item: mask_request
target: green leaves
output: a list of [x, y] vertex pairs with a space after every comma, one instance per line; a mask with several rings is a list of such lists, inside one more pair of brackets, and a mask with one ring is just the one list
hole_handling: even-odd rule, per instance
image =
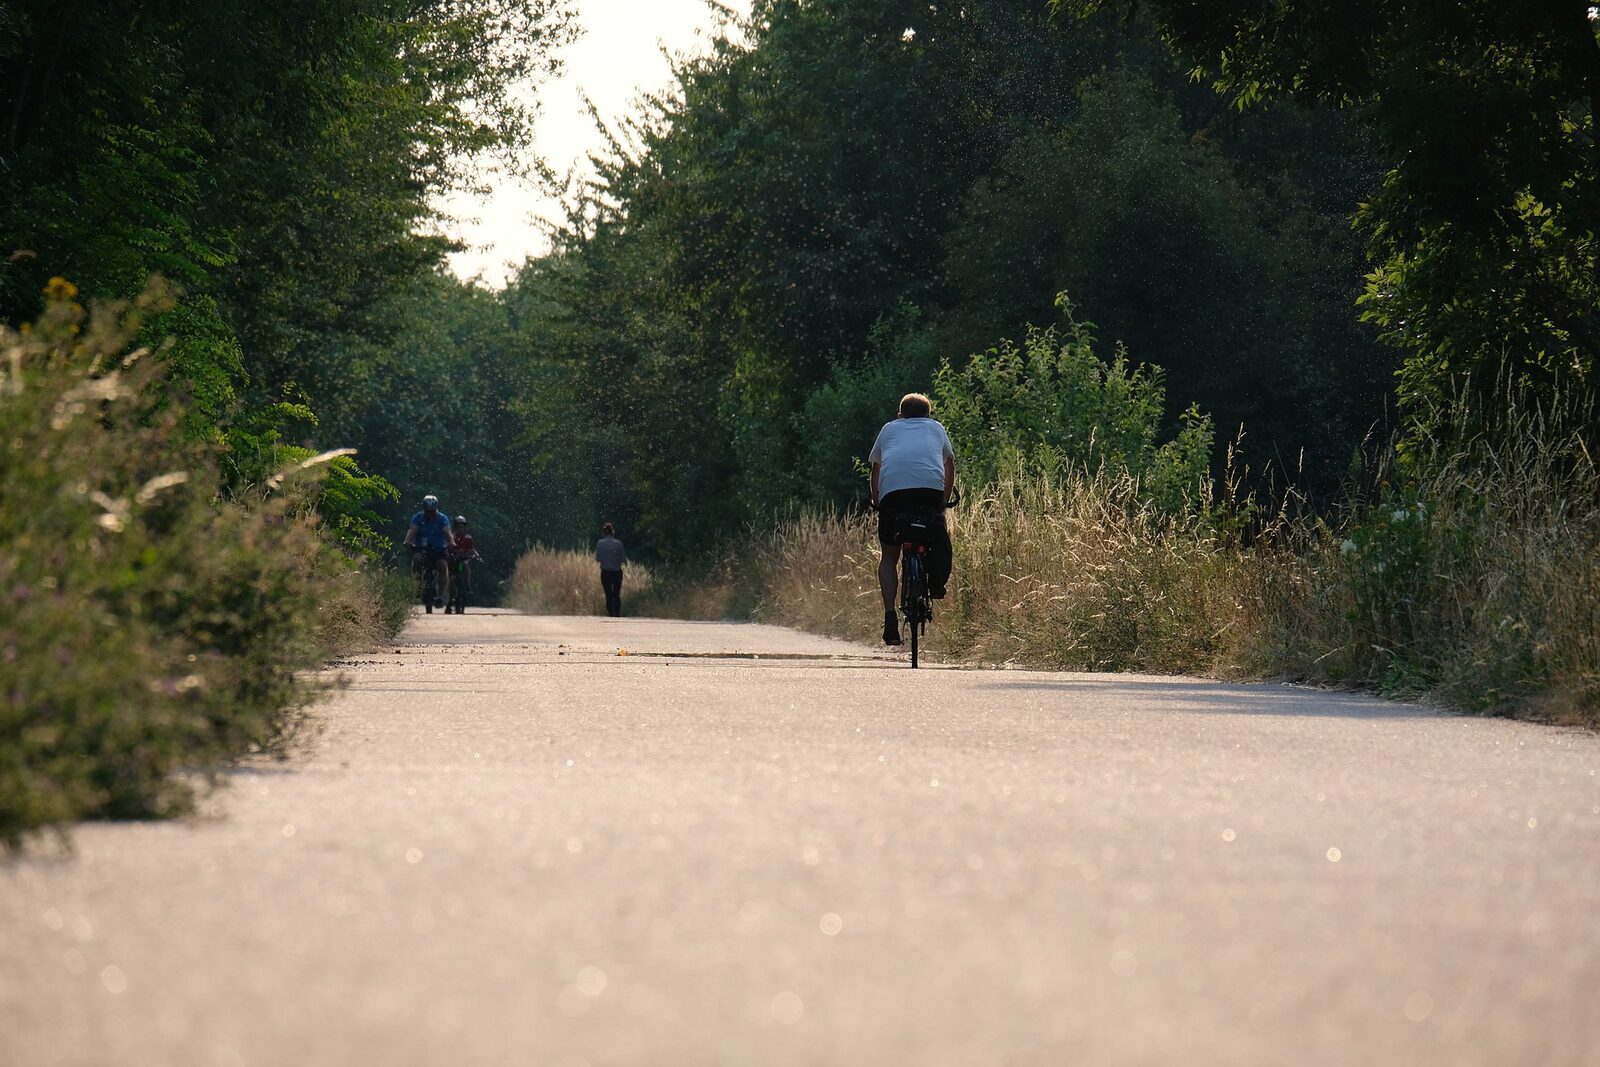
[[101, 5], [78, 12], [65, 33], [53, 5], [29, 0], [6, 8], [0, 52], [15, 59], [1, 79], [0, 255], [26, 248], [32, 255], [0, 265], [0, 321], [23, 321], [37, 310], [37, 291], [52, 273], [72, 277], [93, 297], [131, 297], [158, 273], [189, 294], [159, 328], [172, 338], [173, 387], [194, 401], [186, 415], [197, 433], [210, 432], [225, 418], [237, 392], [251, 405], [306, 400], [322, 414], [326, 433], [353, 432], [373, 369], [398, 331], [391, 294], [438, 268], [450, 243], [439, 236], [434, 194], [469, 182], [482, 152], [520, 161], [531, 138], [531, 112], [521, 93], [554, 68], [554, 49], [574, 32], [571, 5], [562, 0], [291, 0], [271, 5], [168, 0], [156, 5]]
[[1090, 324], [1076, 320], [1064, 293], [1059, 300], [1066, 319], [1064, 330], [1031, 327], [1021, 347], [1008, 340], [958, 365], [945, 361], [935, 378], [936, 412], [954, 441], [963, 478], [977, 485], [1041, 475], [1061, 483], [1079, 475], [1129, 477], [1140, 484], [1146, 505], [1174, 513], [1197, 509], [1205, 502], [1213, 439], [1211, 423], [1194, 405], [1184, 411], [1181, 431], [1175, 439], [1157, 444], [1165, 402], [1163, 374], [1159, 367], [1131, 366], [1122, 350], [1107, 364], [1095, 356]]
[[[1590, 4], [1485, 1], [1421, 6], [1402, 0], [1336, 5], [1306, 2], [1263, 4], [1248, 0], [1202, 5], [1173, 0], [1141, 5], [1184, 52], [1217, 75], [1217, 89], [1242, 106], [1294, 97], [1360, 110], [1388, 147], [1391, 167], [1380, 194], [1362, 210], [1374, 265], [1362, 311], [1406, 356], [1399, 394], [1416, 435], [1435, 433], [1451, 419], [1476, 420], [1492, 408], [1501, 377], [1532, 387], [1551, 402], [1564, 393], [1594, 391], [1600, 328], [1596, 241], [1600, 234], [1600, 158], [1594, 149], [1600, 103], [1600, 40]], [[1087, 16], [1105, 5], [1081, 0], [1055, 0], [1057, 8]], [[1456, 410], [1452, 397], [1471, 394], [1468, 406]]]
[[310, 676], [331, 648], [336, 617], [372, 609], [348, 585], [362, 576], [319, 535], [317, 526], [288, 495], [239, 494], [230, 502], [220, 500], [216, 442], [186, 433], [184, 410], [154, 386], [168, 366], [127, 347], [167, 301], [154, 291], [130, 305], [101, 305], [86, 317], [70, 284], [57, 280], [42, 317], [27, 331], [0, 330], [0, 477], [11, 505], [0, 514], [0, 738], [0, 845], [15, 845], [28, 830], [89, 816], [142, 817], [180, 812], [190, 801], [194, 782], [176, 777], [179, 769], [206, 774], [249, 752], [271, 751], [293, 733], [299, 707], [318, 687]]
[[[1067, 288], [1109, 339], [1166, 368], [1171, 394], [1128, 392], [1140, 426], [1183, 441], [1188, 451], [1163, 469], [1191, 471], [1199, 438], [1182, 413], [1192, 401], [1232, 431], [1247, 423], [1253, 465], [1311, 454], [1329, 491], [1387, 394], [1392, 358], [1352, 313], [1363, 269], [1347, 215], [1380, 176], [1370, 141], [1349, 118], [1289, 105], [1265, 115], [1232, 116], [1176, 67], [1145, 21], [1052, 19], [1043, 4], [772, 0], [756, 4], [745, 34], [679, 66], [675, 87], [646, 104], [582, 194], [556, 254], [525, 269], [509, 300], [540, 308], [516, 326], [537, 382], [522, 400], [543, 481], [572, 514], [560, 527], [584, 532], [604, 515], [621, 516], [647, 548], [693, 557], [802, 500], [843, 505], [863, 492], [855, 464], [902, 392], [925, 389], [942, 356], [959, 358], [1052, 317], [1054, 295]], [[1054, 390], [1061, 367], [1039, 372]]]

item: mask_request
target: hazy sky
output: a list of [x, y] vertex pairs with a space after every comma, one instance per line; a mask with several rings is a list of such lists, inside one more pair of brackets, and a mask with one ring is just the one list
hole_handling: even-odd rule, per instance
[[[675, 53], [704, 51], [711, 37], [716, 21], [705, 0], [578, 0], [583, 36], [561, 54], [566, 66], [563, 78], [545, 85], [539, 93], [542, 113], [537, 125], [537, 150], [560, 174], [604, 143], [582, 106], [582, 94], [587, 94], [610, 124], [629, 112], [639, 91], [664, 88], [670, 80], [669, 66], [660, 51], [663, 46]], [[479, 276], [497, 287], [527, 255], [545, 248], [544, 234], [531, 218], [561, 219], [560, 206], [539, 190], [504, 175], [494, 175], [488, 197], [457, 197], [446, 200], [446, 209], [461, 220], [452, 230], [472, 247], [450, 258], [452, 270], [464, 278]], [[725, 6], [747, 14], [750, 0], [724, 0]]]

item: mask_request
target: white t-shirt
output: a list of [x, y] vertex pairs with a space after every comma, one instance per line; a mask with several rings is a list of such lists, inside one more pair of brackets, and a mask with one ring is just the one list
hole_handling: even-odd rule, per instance
[[945, 482], [945, 460], [953, 457], [953, 450], [945, 429], [937, 420], [927, 417], [896, 419], [883, 426], [869, 454], [869, 462], [881, 465], [879, 475], [879, 499], [897, 490], [922, 488], [943, 490]]

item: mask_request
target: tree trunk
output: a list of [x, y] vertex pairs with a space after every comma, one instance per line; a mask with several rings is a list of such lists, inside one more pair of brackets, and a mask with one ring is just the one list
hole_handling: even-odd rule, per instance
[[14, 153], [26, 144], [43, 111], [65, 44], [71, 20], [65, 4], [44, 0], [22, 16], [27, 32], [22, 57], [6, 75], [0, 97], [5, 123], [3, 149], [8, 154]]

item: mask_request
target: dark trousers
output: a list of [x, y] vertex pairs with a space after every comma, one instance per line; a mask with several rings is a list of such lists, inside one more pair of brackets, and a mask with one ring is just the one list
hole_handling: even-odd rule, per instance
[[953, 548], [944, 514], [945, 498], [941, 489], [905, 489], [888, 493], [879, 503], [879, 540], [884, 545], [902, 545], [907, 538], [900, 528], [901, 515], [926, 515], [932, 522], [926, 560], [928, 582], [931, 590], [942, 591], [946, 588], [953, 568]]
[[621, 617], [620, 594], [623, 574], [622, 570], [610, 570], [602, 569], [600, 573], [606, 601], [607, 614], [612, 617]]

